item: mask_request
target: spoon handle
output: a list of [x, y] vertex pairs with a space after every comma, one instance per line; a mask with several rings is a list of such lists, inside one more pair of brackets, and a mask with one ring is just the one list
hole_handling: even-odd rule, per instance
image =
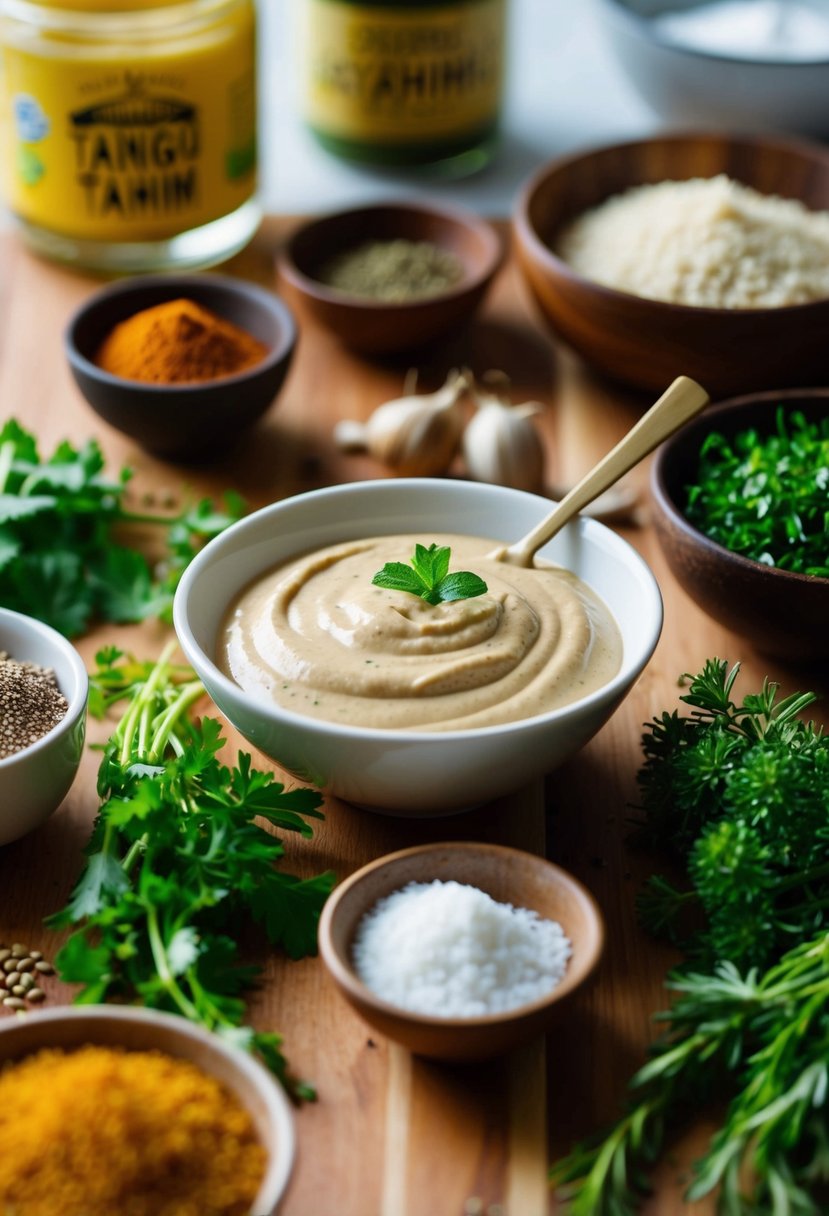
[[525, 536], [492, 556], [515, 565], [531, 567], [536, 551], [546, 543], [572, 518], [595, 498], [606, 490], [681, 426], [703, 409], [710, 397], [700, 385], [688, 377], [680, 376], [608, 454], [590, 471], [538, 525]]

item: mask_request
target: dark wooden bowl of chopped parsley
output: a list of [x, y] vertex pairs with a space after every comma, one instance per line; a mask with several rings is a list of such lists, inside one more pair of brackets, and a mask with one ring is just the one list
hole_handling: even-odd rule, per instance
[[656, 454], [652, 476], [655, 530], [669, 568], [692, 599], [714, 619], [767, 654], [795, 660], [829, 658], [829, 448], [829, 389], [755, 393], [713, 406], [667, 441]]

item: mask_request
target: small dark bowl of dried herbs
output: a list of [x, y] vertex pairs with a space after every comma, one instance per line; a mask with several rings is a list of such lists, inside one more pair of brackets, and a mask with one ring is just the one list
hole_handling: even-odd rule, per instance
[[502, 238], [491, 225], [467, 210], [424, 202], [386, 202], [326, 215], [301, 226], [287, 241], [278, 258], [279, 273], [302, 307], [352, 349], [371, 354], [385, 354], [417, 348], [456, 330], [477, 309], [504, 258]]
[[829, 389], [757, 393], [732, 399], [710, 408], [666, 442], [656, 454], [652, 476], [655, 530], [669, 568], [692, 599], [711, 617], [767, 654], [794, 660], [829, 658], [829, 434]]

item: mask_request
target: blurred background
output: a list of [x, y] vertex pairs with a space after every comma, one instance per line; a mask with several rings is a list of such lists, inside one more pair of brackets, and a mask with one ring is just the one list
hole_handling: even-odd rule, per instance
[[488, 217], [508, 216], [518, 186], [541, 162], [570, 149], [653, 132], [660, 123], [628, 82], [604, 37], [601, 9], [596, 0], [508, 0], [508, 56], [500, 144], [493, 162], [477, 175], [455, 182], [440, 182], [420, 172], [378, 170], [349, 164], [321, 150], [304, 126], [300, 110], [297, 20], [300, 7], [295, 0], [259, 0], [260, 34], [260, 124], [264, 210], [286, 214], [317, 212], [385, 197], [427, 194], [472, 207]]

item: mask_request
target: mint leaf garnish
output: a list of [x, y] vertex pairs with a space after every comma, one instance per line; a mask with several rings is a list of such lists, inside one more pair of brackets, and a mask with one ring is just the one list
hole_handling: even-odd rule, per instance
[[487, 584], [476, 574], [466, 571], [449, 573], [450, 548], [432, 543], [429, 548], [417, 543], [410, 565], [397, 562], [387, 563], [372, 579], [372, 584], [384, 588], [402, 591], [418, 596], [433, 605], [483, 595], [487, 590]]

